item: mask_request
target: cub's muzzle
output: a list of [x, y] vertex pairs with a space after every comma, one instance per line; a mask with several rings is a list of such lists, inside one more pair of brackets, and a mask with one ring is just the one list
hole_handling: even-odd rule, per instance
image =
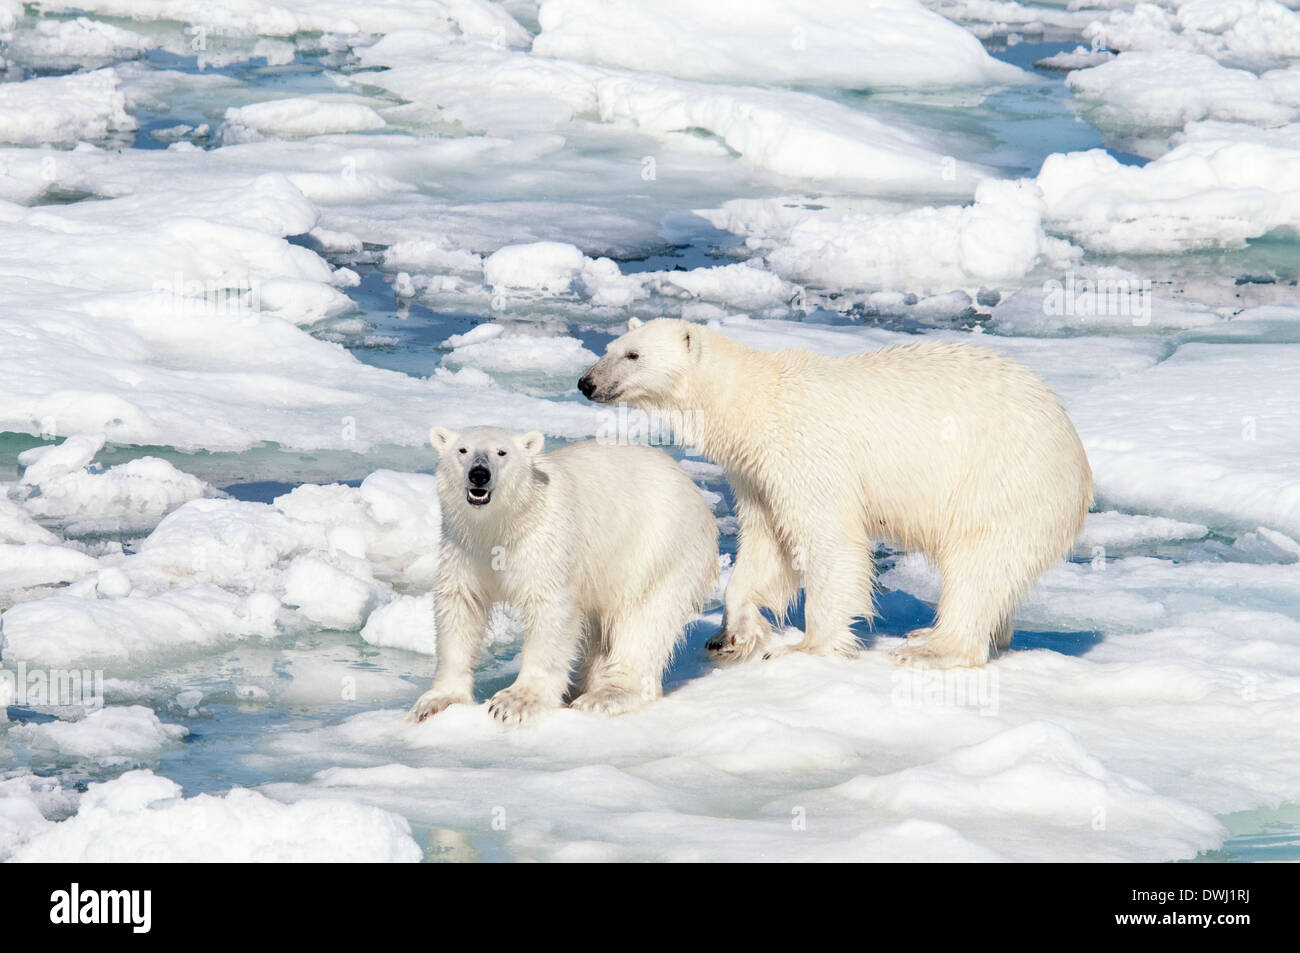
[[489, 487], [492, 477], [491, 471], [486, 467], [480, 464], [475, 464], [466, 472], [467, 484], [466, 498], [468, 503], [474, 506], [486, 505], [489, 501], [491, 496], [491, 491]]

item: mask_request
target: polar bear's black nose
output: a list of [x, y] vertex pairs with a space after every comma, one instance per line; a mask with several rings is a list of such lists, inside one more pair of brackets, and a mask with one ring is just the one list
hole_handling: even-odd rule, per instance
[[585, 397], [590, 398], [595, 391], [596, 386], [589, 375], [581, 377], [578, 383], [578, 388]]
[[473, 486], [478, 487], [484, 486], [491, 480], [491, 473], [487, 468], [481, 465], [475, 465], [469, 469], [467, 475], [469, 483]]

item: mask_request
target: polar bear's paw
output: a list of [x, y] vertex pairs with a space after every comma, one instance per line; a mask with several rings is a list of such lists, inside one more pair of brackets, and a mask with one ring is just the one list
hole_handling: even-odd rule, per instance
[[618, 715], [641, 708], [649, 701], [641, 692], [634, 691], [621, 687], [609, 686], [588, 691], [571, 701], [570, 707], [578, 710], [609, 715]]
[[488, 702], [489, 710], [493, 717], [507, 725], [523, 725], [529, 723], [549, 709], [556, 706], [549, 703], [534, 689], [516, 684], [497, 692]]
[[770, 641], [770, 632], [764, 631], [764, 627], [754, 625], [725, 626], [712, 638], [705, 645], [710, 656], [717, 661], [730, 662], [742, 662], [767, 649]]
[[460, 694], [439, 692], [431, 689], [420, 696], [409, 712], [406, 719], [409, 724], [417, 724], [455, 704], [472, 704], [474, 700], [467, 694]]
[[762, 659], [766, 661], [775, 659], [798, 652], [824, 657], [848, 659], [856, 659], [860, 657], [861, 651], [855, 638], [850, 633], [847, 637], [826, 644], [810, 645], [806, 639], [795, 643], [771, 644], [763, 651]]
[[904, 644], [892, 650], [892, 657], [897, 664], [911, 667], [940, 669], [960, 667], [978, 667], [984, 665], [988, 658], [986, 645], [983, 654], [950, 635], [939, 633], [932, 627], [910, 631]]

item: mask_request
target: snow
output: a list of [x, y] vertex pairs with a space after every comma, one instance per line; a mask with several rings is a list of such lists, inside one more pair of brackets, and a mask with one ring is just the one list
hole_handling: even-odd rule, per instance
[[292, 97], [227, 109], [221, 133], [224, 141], [230, 143], [257, 141], [264, 137], [303, 138], [330, 133], [356, 132], [384, 128], [385, 122], [374, 109], [364, 103], [340, 101], [324, 101], [315, 98]]
[[1300, 217], [1300, 145], [1227, 137], [1221, 125], [1210, 135], [1197, 136], [1143, 167], [1125, 166], [1102, 150], [1048, 156], [1036, 180], [1046, 201], [1045, 221], [1054, 229], [1090, 250], [1109, 253], [1168, 253], [1200, 248], [1235, 247], [1280, 227], [1293, 230]]
[[531, 49], [534, 54], [710, 81], [839, 86], [852, 88], [950, 85], [1022, 81], [1022, 72], [991, 57], [970, 35], [913, 0], [830, 0], [817, 6], [816, 14], [777, 0], [703, 4], [682, 0], [545, 0], [539, 11], [540, 31]]
[[136, 706], [109, 706], [90, 712], [78, 721], [58, 720], [44, 723], [15, 726], [8, 733], [9, 739], [59, 757], [92, 761], [99, 764], [136, 763], [142, 759], [153, 758], [165, 746], [186, 736], [189, 732], [184, 726], [163, 724], [149, 707]]
[[1203, 525], [1178, 521], [1166, 518], [1127, 514], [1111, 511], [1090, 513], [1084, 530], [1079, 537], [1078, 546], [1085, 550], [1099, 546], [1105, 549], [1127, 548], [1149, 543], [1201, 538], [1208, 534], [1208, 528]]
[[1283, 65], [1300, 57], [1300, 13], [1276, 0], [1236, 0], [1227, 4], [1214, 0], [1154, 0], [1115, 10], [1091, 24], [1082, 32], [1092, 42], [1116, 50], [1142, 50], [1165, 49], [1199, 51], [1225, 63], [1258, 70]]
[[510, 382], [519, 387], [564, 392], [571, 390], [578, 376], [598, 360], [598, 355], [586, 349], [577, 338], [536, 333], [534, 329], [513, 332], [505, 324], [480, 324], [469, 332], [449, 338], [442, 345], [449, 350], [441, 366], [459, 374], [464, 368], [489, 374], [493, 380]]
[[431, 655], [436, 653], [436, 625], [434, 619], [434, 601], [431, 593], [425, 593], [418, 596], [399, 595], [393, 600], [370, 614], [360, 632], [361, 638], [371, 645], [391, 647]]
[[305, 485], [267, 504], [224, 499], [194, 499], [175, 509], [130, 553], [111, 552], [95, 559], [80, 552], [43, 543], [0, 547], [0, 568], [11, 566], [12, 585], [30, 586], [82, 579], [99, 572], [89, 586], [14, 606], [0, 620], [4, 657], [58, 664], [111, 660], [120, 666], [147, 666], [150, 660], [206, 651], [245, 639], [269, 639], [308, 623], [325, 628], [359, 630], [373, 610], [394, 598], [393, 586], [431, 586], [441, 525], [433, 477], [376, 470], [359, 487]]
[[136, 122], [127, 112], [117, 73], [111, 68], [88, 73], [35, 78], [21, 83], [0, 83], [0, 143], [30, 146], [46, 143], [69, 148], [81, 140], [100, 140], [117, 130], [128, 131], [136, 128]]
[[138, 33], [86, 17], [78, 17], [72, 20], [37, 20], [31, 32], [19, 32], [7, 43], [5, 56], [13, 62], [46, 70], [84, 69], [110, 65], [114, 62], [139, 56], [155, 45], [150, 39]]
[[405, 820], [388, 812], [345, 801], [311, 800], [285, 806], [249, 789], [235, 788], [219, 797], [203, 794], [184, 799], [179, 784], [145, 770], [136, 770], [111, 781], [91, 785], [71, 819], [42, 828], [15, 852], [10, 860], [74, 863], [115, 862], [386, 862], [419, 860], [420, 852]]
[[563, 129], [580, 119], [592, 118], [681, 146], [684, 133], [703, 132], [756, 168], [783, 176], [866, 185], [880, 191], [968, 193], [981, 170], [936, 149], [937, 143], [839, 103], [801, 92], [680, 80], [653, 73], [599, 67], [478, 46], [450, 46], [435, 34], [403, 33], [388, 36], [360, 53], [363, 64], [389, 68], [366, 77], [367, 83], [382, 87], [428, 110], [437, 119], [492, 136]]
[[493, 289], [510, 289], [533, 290], [554, 294], [568, 290], [586, 260], [580, 249], [570, 244], [555, 242], [538, 242], [519, 245], [510, 245], [499, 249], [482, 262], [484, 280]]
[[[1125, 380], [1123, 395], [1102, 386], [1091, 391], [1070, 408], [1093, 465], [1099, 499], [1135, 511], [1193, 518], [1208, 524], [1245, 530], [1264, 525], [1294, 537], [1300, 533], [1300, 462], [1287, 449], [1294, 437], [1290, 422], [1300, 410], [1300, 394], [1292, 384], [1300, 373], [1300, 346], [1292, 344], [1223, 344], [1187, 343], [1166, 360]], [[1130, 412], [1135, 402], [1144, 409], [1140, 415]]]
[[790, 204], [776, 199], [762, 206], [744, 202], [702, 213], [713, 225], [746, 236], [748, 247], [763, 254], [769, 267], [784, 277], [821, 286], [853, 288], [941, 291], [1017, 280], [1045, 263], [1065, 264], [1074, 254], [1069, 245], [1043, 233], [1044, 204], [1034, 183], [981, 182], [972, 205], [927, 207], [896, 213], [867, 212], [828, 207], [808, 215], [782, 216], [779, 208]]
[[1277, 70], [1258, 76], [1246, 70], [1227, 68], [1208, 55], [1178, 50], [1130, 51], [1101, 64], [1069, 74], [1066, 81], [1080, 101], [1098, 103], [1088, 117], [1102, 128], [1133, 129], [1182, 129], [1187, 123], [1204, 119], [1246, 122], [1269, 126], [1287, 123], [1300, 113], [1300, 71]]
[[91, 460], [103, 448], [104, 435], [73, 435], [60, 444], [36, 447], [19, 455], [18, 461], [26, 467], [15, 493], [24, 497], [23, 506], [32, 517], [62, 524], [67, 535], [75, 536], [106, 532], [151, 530], [168, 511], [188, 500], [217, 495], [216, 489], [189, 474], [183, 473], [166, 460], [145, 456], [108, 468], [91, 468]]
[[363, 5], [339, 0], [280, 0], [270, 7], [252, 0], [70, 0], [53, 0], [42, 7], [48, 12], [71, 10], [139, 20], [165, 20], [188, 24], [216, 35], [257, 35], [287, 37], [306, 32], [347, 35], [379, 34], [418, 27], [515, 46], [528, 43], [528, 35], [498, 4], [482, 0], [374, 0]]

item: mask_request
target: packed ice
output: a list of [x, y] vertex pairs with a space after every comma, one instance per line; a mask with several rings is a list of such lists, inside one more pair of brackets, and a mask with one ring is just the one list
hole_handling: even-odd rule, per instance
[[[0, 860], [1135, 860], [1300, 858], [1300, 664], [1300, 11], [1287, 0], [894, 0], [799, 2], [340, 0], [86, 0], [0, 3], [0, 794]], [[1011, 647], [980, 670], [918, 671], [894, 666], [888, 649], [930, 619], [940, 580], [922, 557], [879, 548], [879, 618], [858, 626], [862, 655], [714, 665], [703, 646], [721, 624], [721, 586], [689, 630], [656, 704], [616, 718], [563, 709], [523, 729], [501, 728], [482, 706], [455, 706], [416, 726], [404, 717], [436, 669], [435, 595], [441, 522], [428, 428], [481, 424], [544, 432], [551, 447], [627, 424], [615, 411], [580, 399], [575, 381], [633, 315], [701, 321], [752, 347], [847, 354], [927, 337], [980, 344], [1023, 362], [1048, 380], [1079, 430], [1094, 474], [1097, 498], [1071, 558], [1047, 572], [1020, 606]], [[490, 695], [519, 672], [522, 620], [502, 604], [493, 608], [477, 685]], [[722, 469], [670, 441], [718, 519], [724, 585], [736, 553], [737, 513]]]

